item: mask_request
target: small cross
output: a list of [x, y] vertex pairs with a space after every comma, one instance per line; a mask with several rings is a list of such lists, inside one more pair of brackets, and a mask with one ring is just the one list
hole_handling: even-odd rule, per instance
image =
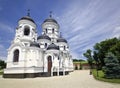
[[50, 11], [50, 19], [52, 16], [52, 11]]
[[30, 9], [28, 9], [27, 12], [27, 16], [30, 16]]

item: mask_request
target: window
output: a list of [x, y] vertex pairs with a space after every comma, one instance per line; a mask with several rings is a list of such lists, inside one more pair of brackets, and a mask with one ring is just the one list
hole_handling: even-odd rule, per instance
[[64, 50], [66, 50], [66, 47], [64, 45]]
[[52, 30], [52, 33], [54, 33], [54, 27]]
[[27, 25], [24, 29], [24, 35], [28, 36], [30, 33], [30, 29]]
[[45, 49], [47, 47], [47, 43], [45, 43]]
[[13, 54], [13, 62], [18, 62], [19, 60], [19, 51], [20, 50], [16, 49]]
[[45, 29], [46, 31], [47, 34], [47, 29]]
[[58, 56], [58, 61], [60, 59]]

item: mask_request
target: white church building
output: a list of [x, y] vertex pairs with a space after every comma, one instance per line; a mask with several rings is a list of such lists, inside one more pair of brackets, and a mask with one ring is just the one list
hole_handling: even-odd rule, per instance
[[51, 15], [46, 19], [44, 21], [42, 24], [42, 32], [40, 36], [37, 35], [36, 23], [34, 21], [30, 16], [28, 12], [28, 15], [21, 18], [18, 22], [18, 27], [17, 25], [15, 36], [8, 50], [7, 63], [6, 69], [4, 69], [4, 73], [3, 77], [6, 78], [25, 78], [42, 77], [58, 75], [65, 75], [69, 74], [69, 72], [73, 71], [73, 64], [72, 57], [69, 50], [69, 46], [67, 40], [62, 37], [59, 30], [60, 27], [58, 23]]

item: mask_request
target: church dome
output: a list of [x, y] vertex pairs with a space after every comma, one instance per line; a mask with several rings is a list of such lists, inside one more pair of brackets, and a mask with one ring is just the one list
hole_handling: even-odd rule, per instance
[[52, 18], [52, 12], [50, 12], [49, 18], [45, 19], [44, 22], [44, 23], [47, 22], [53, 22], [57, 24], [58, 24], [56, 20]]
[[32, 42], [30, 45], [30, 47], [36, 47], [40, 48], [39, 44], [35, 42]]
[[67, 40], [63, 38], [60, 38], [56, 41], [59, 42], [63, 42], [67, 43]]
[[46, 39], [51, 41], [51, 38], [48, 36], [44, 34], [40, 36], [37, 38], [37, 40], [42, 39]]
[[47, 49], [48, 50], [53, 50], [51, 49], [58, 50], [59, 50], [59, 46], [58, 46], [53, 43], [49, 45]]
[[34, 23], [35, 23], [33, 19], [29, 16], [25, 16], [20, 19], [21, 20], [28, 20]]
[[53, 22], [57, 24], [58, 24], [56, 20], [50, 17], [51, 18], [47, 18], [44, 22], [44, 23], [47, 22]]

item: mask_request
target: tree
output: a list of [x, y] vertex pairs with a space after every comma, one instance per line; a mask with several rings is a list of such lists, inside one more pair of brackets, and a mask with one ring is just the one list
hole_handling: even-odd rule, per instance
[[79, 62], [84, 62], [86, 60], [80, 59], [79, 58]]
[[73, 62], [81, 62], [86, 60], [80, 59], [73, 59]]
[[93, 53], [93, 59], [95, 60], [97, 68], [98, 71], [100, 68], [99, 63], [100, 65], [100, 63], [97, 52], [95, 50]]
[[120, 65], [118, 60], [114, 54], [110, 52], [106, 55], [105, 62], [105, 66], [103, 67], [103, 71], [105, 75], [105, 78], [120, 78]]
[[93, 66], [93, 58], [91, 54], [91, 52], [92, 52], [89, 48], [83, 55], [86, 57], [91, 69], [93, 68], [92, 64]]
[[115, 53], [115, 55], [117, 58], [120, 64], [120, 41], [118, 41], [114, 46], [110, 48], [110, 50], [114, 55]]
[[0, 69], [4, 69], [6, 66], [6, 65], [5, 61], [1, 60], [0, 61]]
[[79, 62], [79, 60], [77, 59], [73, 59], [73, 62]]
[[[101, 69], [103, 65], [104, 66], [105, 65], [104, 60], [105, 57], [108, 52], [111, 52], [115, 54], [116, 57], [116, 54], [118, 58], [119, 56], [119, 58], [116, 59], [119, 59], [119, 63], [120, 62], [120, 40], [116, 38], [111, 38], [113, 39], [108, 39], [104, 41], [99, 42], [101, 43], [96, 43], [94, 47], [94, 50], [97, 51], [95, 54], [97, 54], [97, 57], [101, 66]], [[94, 52], [93, 55], [94, 56]]]

